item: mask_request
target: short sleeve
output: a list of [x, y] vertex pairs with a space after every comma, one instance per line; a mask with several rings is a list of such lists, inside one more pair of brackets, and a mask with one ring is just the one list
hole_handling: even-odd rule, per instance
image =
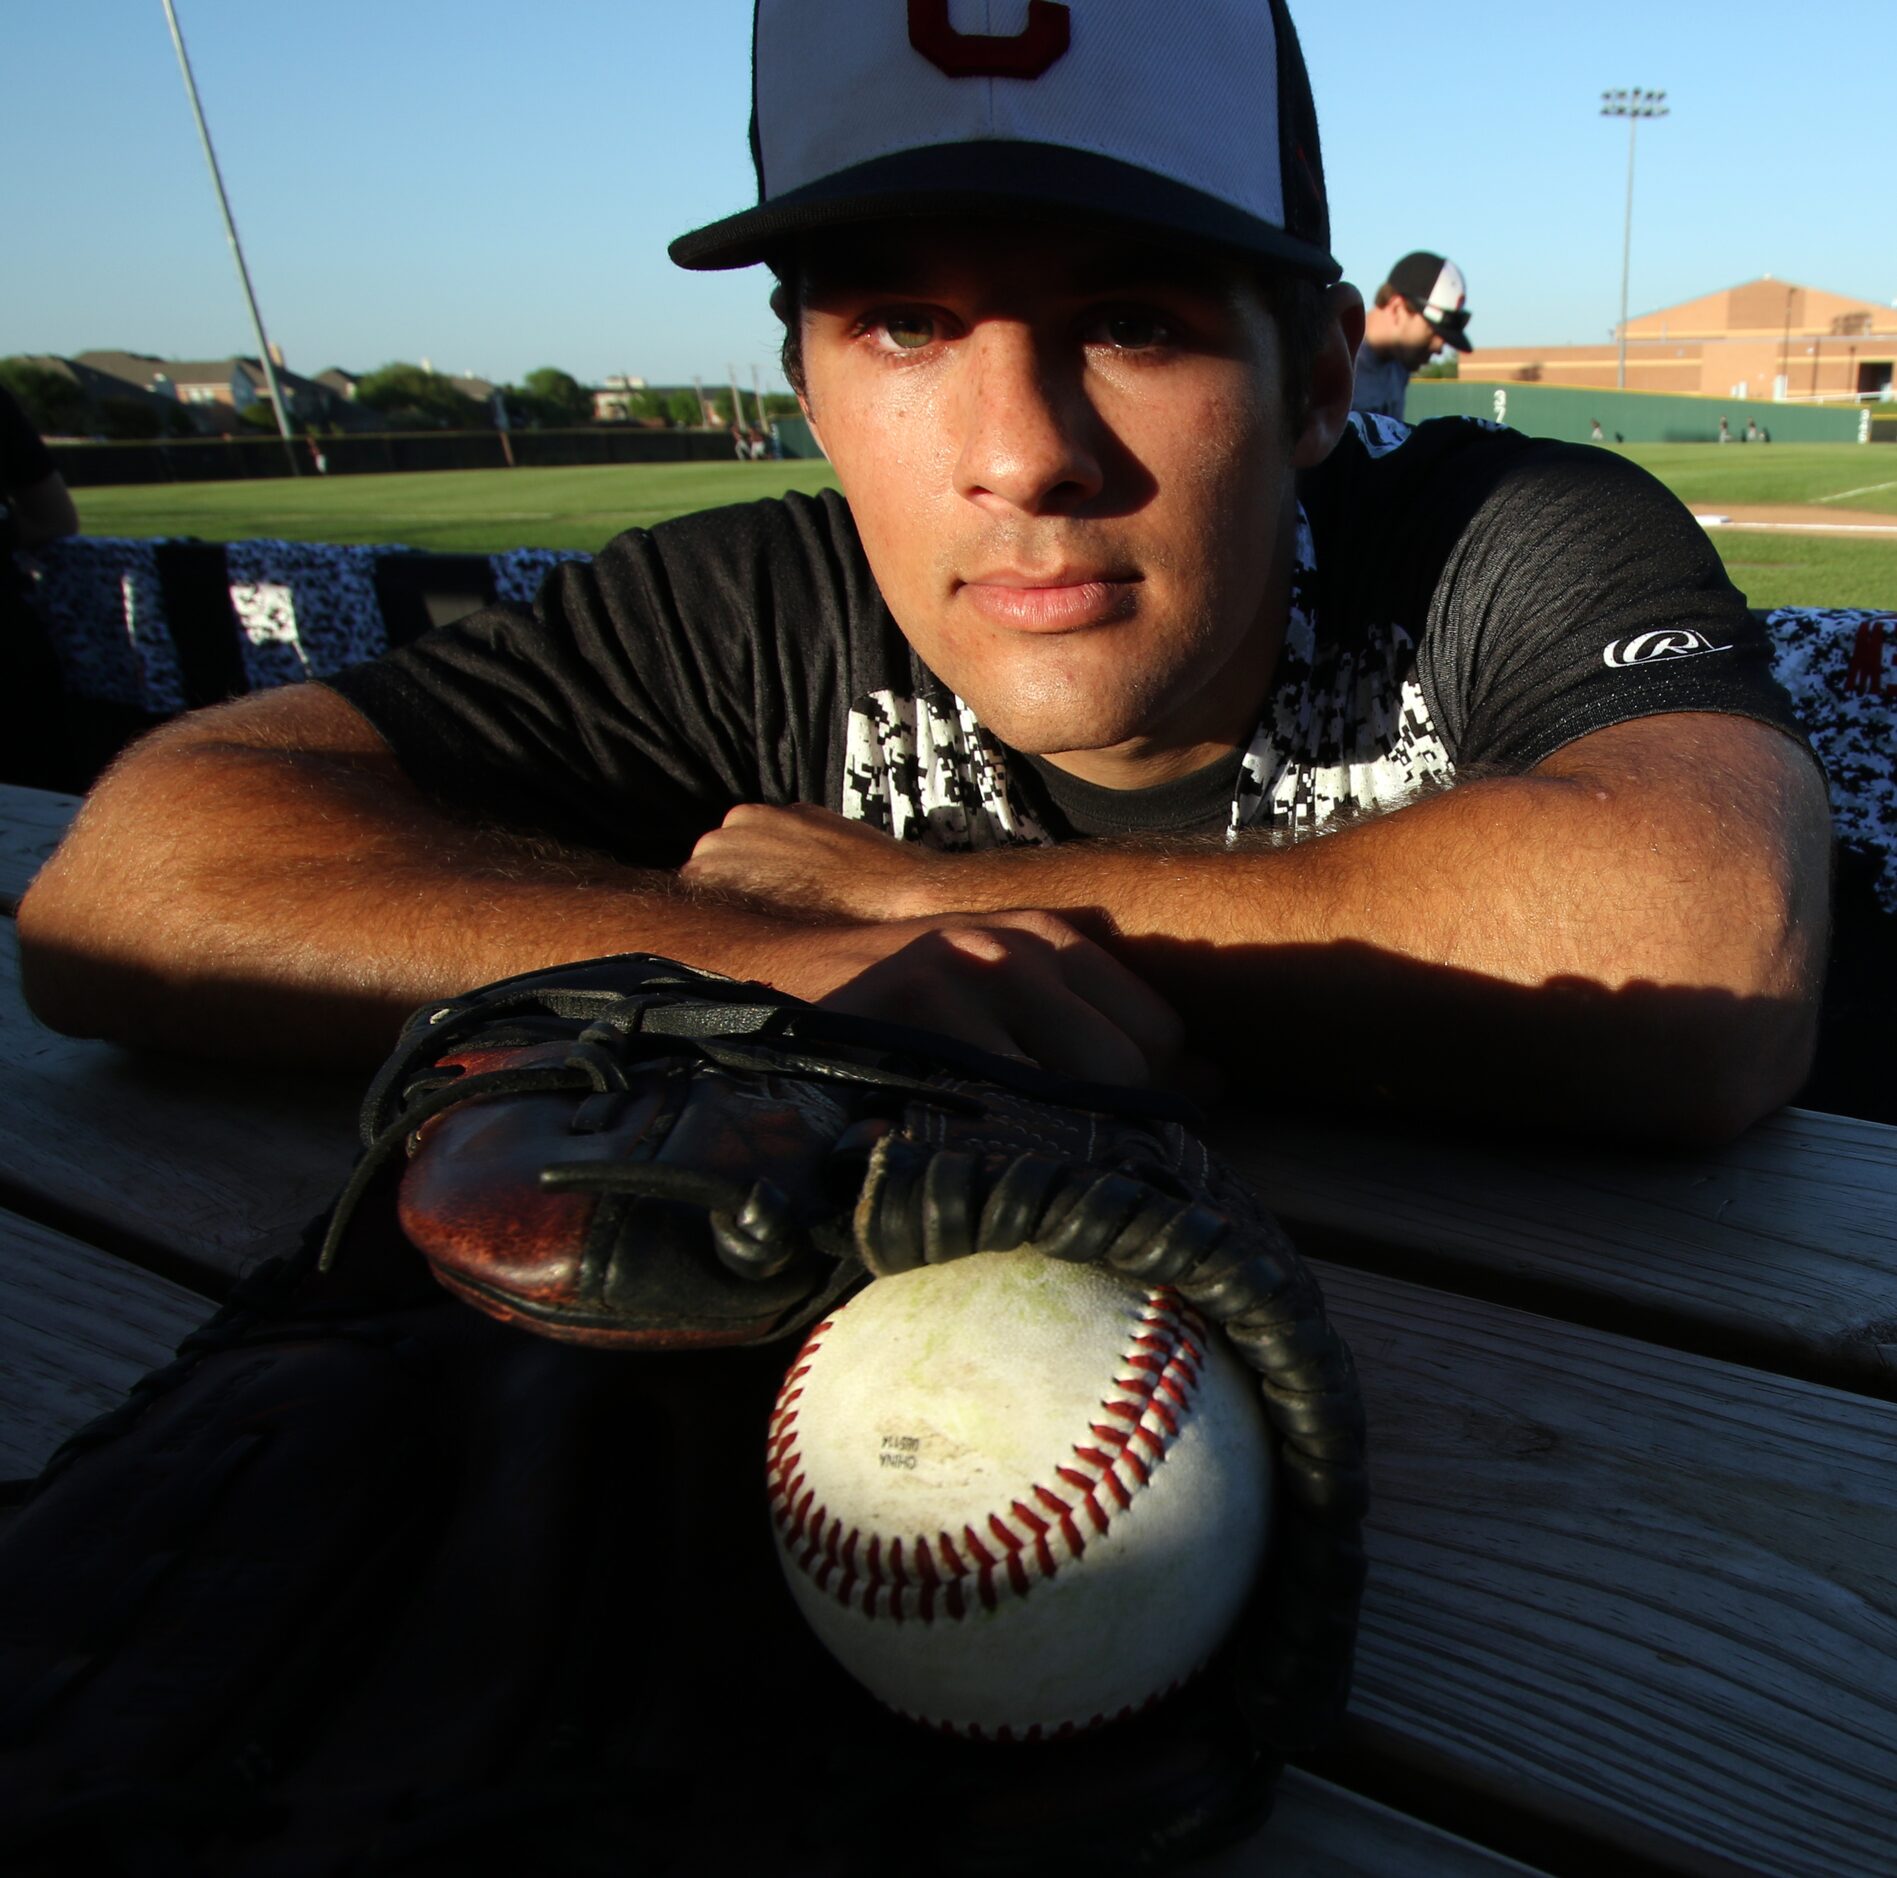
[[1658, 480], [1612, 452], [1552, 443], [1530, 443], [1478, 479], [1479, 496], [1448, 550], [1429, 602], [1421, 663], [1442, 719], [1453, 735], [1457, 763], [1523, 771], [1580, 736], [1618, 722], [1662, 713], [1707, 711], [1749, 716], [1802, 737], [1791, 702], [1773, 675], [1770, 639], [1750, 614], [1697, 521]]
[[485, 819], [556, 835], [640, 865], [673, 865], [737, 801], [821, 800], [841, 687], [846, 683], [848, 616], [860, 586], [843, 566], [855, 537], [829, 503], [792, 498], [702, 514], [619, 536], [590, 563], [565, 563], [548, 577], [533, 608], [488, 607], [328, 682], [368, 718], [415, 781], [443, 801]]

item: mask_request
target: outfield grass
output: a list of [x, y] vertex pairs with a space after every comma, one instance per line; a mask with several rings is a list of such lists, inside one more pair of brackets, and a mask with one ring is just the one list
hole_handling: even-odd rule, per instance
[[[716, 463], [467, 471], [81, 489], [75, 498], [87, 533], [129, 536], [195, 536], [216, 541], [266, 537], [477, 552], [529, 546], [595, 551], [621, 529], [716, 505], [834, 485], [827, 463], [789, 461], [765, 464]], [[1804, 503], [1897, 515], [1897, 451], [1856, 445], [1626, 445], [1621, 452], [1649, 469], [1689, 503], [1704, 509], [1742, 503]], [[1897, 608], [1897, 541], [1716, 530], [1711, 537], [1750, 604]]]
[[189, 536], [218, 541], [271, 538], [485, 553], [520, 547], [597, 550], [621, 530], [704, 508], [835, 484], [827, 462], [794, 460], [771, 463], [698, 463], [481, 470], [93, 488], [74, 492], [83, 528], [88, 533], [130, 537]]
[[1690, 504], [1703, 507], [1729, 503], [1808, 503], [1897, 515], [1897, 450], [1848, 444], [1770, 445], [1619, 445], [1619, 453], [1644, 466]]
[[1842, 539], [1721, 528], [1710, 533], [1731, 578], [1754, 608], [1787, 606], [1861, 608], [1897, 611], [1897, 540]]

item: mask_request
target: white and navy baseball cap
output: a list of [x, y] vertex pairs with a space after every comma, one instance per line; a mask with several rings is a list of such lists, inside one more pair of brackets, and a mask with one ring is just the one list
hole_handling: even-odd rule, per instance
[[1062, 209], [1108, 216], [1248, 253], [1326, 282], [1335, 279], [1316, 115], [1301, 50], [1283, 0], [1195, 0], [1187, 9], [1155, 0], [756, 0], [751, 143], [758, 180], [758, 205], [674, 240], [670, 257], [691, 270], [728, 269], [768, 259], [812, 232], [901, 217]]
[[1464, 276], [1454, 263], [1435, 253], [1419, 251], [1404, 256], [1391, 271], [1387, 283], [1412, 306], [1449, 346], [1464, 353], [1472, 350], [1465, 331], [1470, 317]]

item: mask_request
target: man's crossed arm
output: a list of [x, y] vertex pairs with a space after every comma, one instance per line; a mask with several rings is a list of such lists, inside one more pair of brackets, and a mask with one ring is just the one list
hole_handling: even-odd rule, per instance
[[952, 856], [894, 842], [819, 809], [740, 807], [699, 844], [682, 878], [772, 904], [854, 921], [1031, 906], [1068, 916], [1175, 1002], [1195, 1043], [1260, 1092], [1534, 1123], [1550, 1119], [1614, 1133], [1718, 1139], [1788, 1099], [1808, 1072], [1828, 933], [1829, 825], [1822, 775], [1791, 739], [1750, 719], [1675, 713], [1628, 722], [1575, 740], [1528, 776], [1482, 779], [1295, 847], [1224, 840], [1092, 842]]
[[427, 998], [539, 965], [620, 950], [652, 950], [820, 999], [934, 1026], [1077, 1073], [1124, 1081], [1176, 1075], [1184, 1040], [1252, 1094], [1696, 1139], [1730, 1133], [1791, 1094], [1808, 1063], [1824, 945], [1828, 843], [1823, 784], [1809, 759], [1778, 732], [1742, 720], [1698, 715], [1645, 719], [1577, 740], [1528, 777], [1480, 781], [1298, 847], [1096, 843], [949, 857], [899, 843], [816, 809], [738, 808], [675, 877], [468, 826], [422, 796], [360, 714], [322, 686], [304, 686], [185, 719], [150, 738], [104, 780], [20, 908], [24, 980], [35, 1009], [61, 1029], [219, 1054], [373, 1061], [405, 1011]]

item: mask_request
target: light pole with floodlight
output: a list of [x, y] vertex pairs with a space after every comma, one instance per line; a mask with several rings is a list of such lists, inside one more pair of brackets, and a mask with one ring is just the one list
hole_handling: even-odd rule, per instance
[[1664, 102], [1667, 93], [1634, 88], [1604, 91], [1600, 115], [1629, 118], [1630, 133], [1626, 209], [1623, 248], [1623, 273], [1620, 317], [1617, 385], [1623, 391], [1626, 387], [1626, 370], [1628, 301], [1635, 152], [1635, 139], [1640, 119], [1664, 117], [1670, 113]]

